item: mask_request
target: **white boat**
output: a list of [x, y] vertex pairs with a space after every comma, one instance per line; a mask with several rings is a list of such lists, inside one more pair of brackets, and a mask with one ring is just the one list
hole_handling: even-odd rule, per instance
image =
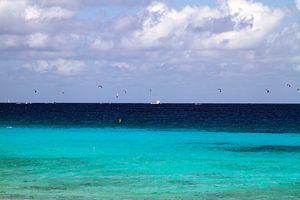
[[156, 105], [161, 104], [160, 100], [155, 101], [157, 102], [153, 102], [150, 104], [155, 104]]

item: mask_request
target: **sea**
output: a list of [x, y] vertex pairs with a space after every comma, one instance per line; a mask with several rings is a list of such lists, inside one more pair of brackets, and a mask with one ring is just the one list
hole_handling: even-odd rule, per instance
[[300, 105], [292, 104], [161, 104], [157, 105], [145, 104], [4, 104], [0, 105], [0, 199], [12, 199], [16, 200], [31, 199], [69, 199], [73, 200], [82, 199], [159, 199], [248, 200], [300, 200]]

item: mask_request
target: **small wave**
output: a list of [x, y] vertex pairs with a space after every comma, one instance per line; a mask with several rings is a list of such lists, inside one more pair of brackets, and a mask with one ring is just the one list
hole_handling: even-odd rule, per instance
[[9, 129], [12, 129], [14, 127], [11, 126], [9, 126], [5, 128]]

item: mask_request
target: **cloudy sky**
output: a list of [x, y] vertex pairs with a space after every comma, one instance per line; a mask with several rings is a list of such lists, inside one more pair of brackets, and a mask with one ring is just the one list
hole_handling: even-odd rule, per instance
[[[75, 102], [148, 102], [159, 99], [163, 102], [289, 102], [300, 102], [300, 69], [300, 0], [163, 0], [159, 1], [143, 0], [0, 0], [0, 102], [12, 101]], [[100, 83], [104, 88], [97, 88]], [[222, 87], [222, 94], [217, 90]], [[266, 89], [270, 89], [270, 93], [266, 93]], [[39, 93], [34, 93], [35, 88]], [[118, 92], [119, 98], [115, 97]]]

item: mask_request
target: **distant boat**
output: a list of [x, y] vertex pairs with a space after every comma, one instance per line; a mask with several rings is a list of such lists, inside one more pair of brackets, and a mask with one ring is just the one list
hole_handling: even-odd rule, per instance
[[157, 102], [153, 102], [150, 104], [155, 104], [156, 105], [161, 104], [160, 100], [155, 101]]

